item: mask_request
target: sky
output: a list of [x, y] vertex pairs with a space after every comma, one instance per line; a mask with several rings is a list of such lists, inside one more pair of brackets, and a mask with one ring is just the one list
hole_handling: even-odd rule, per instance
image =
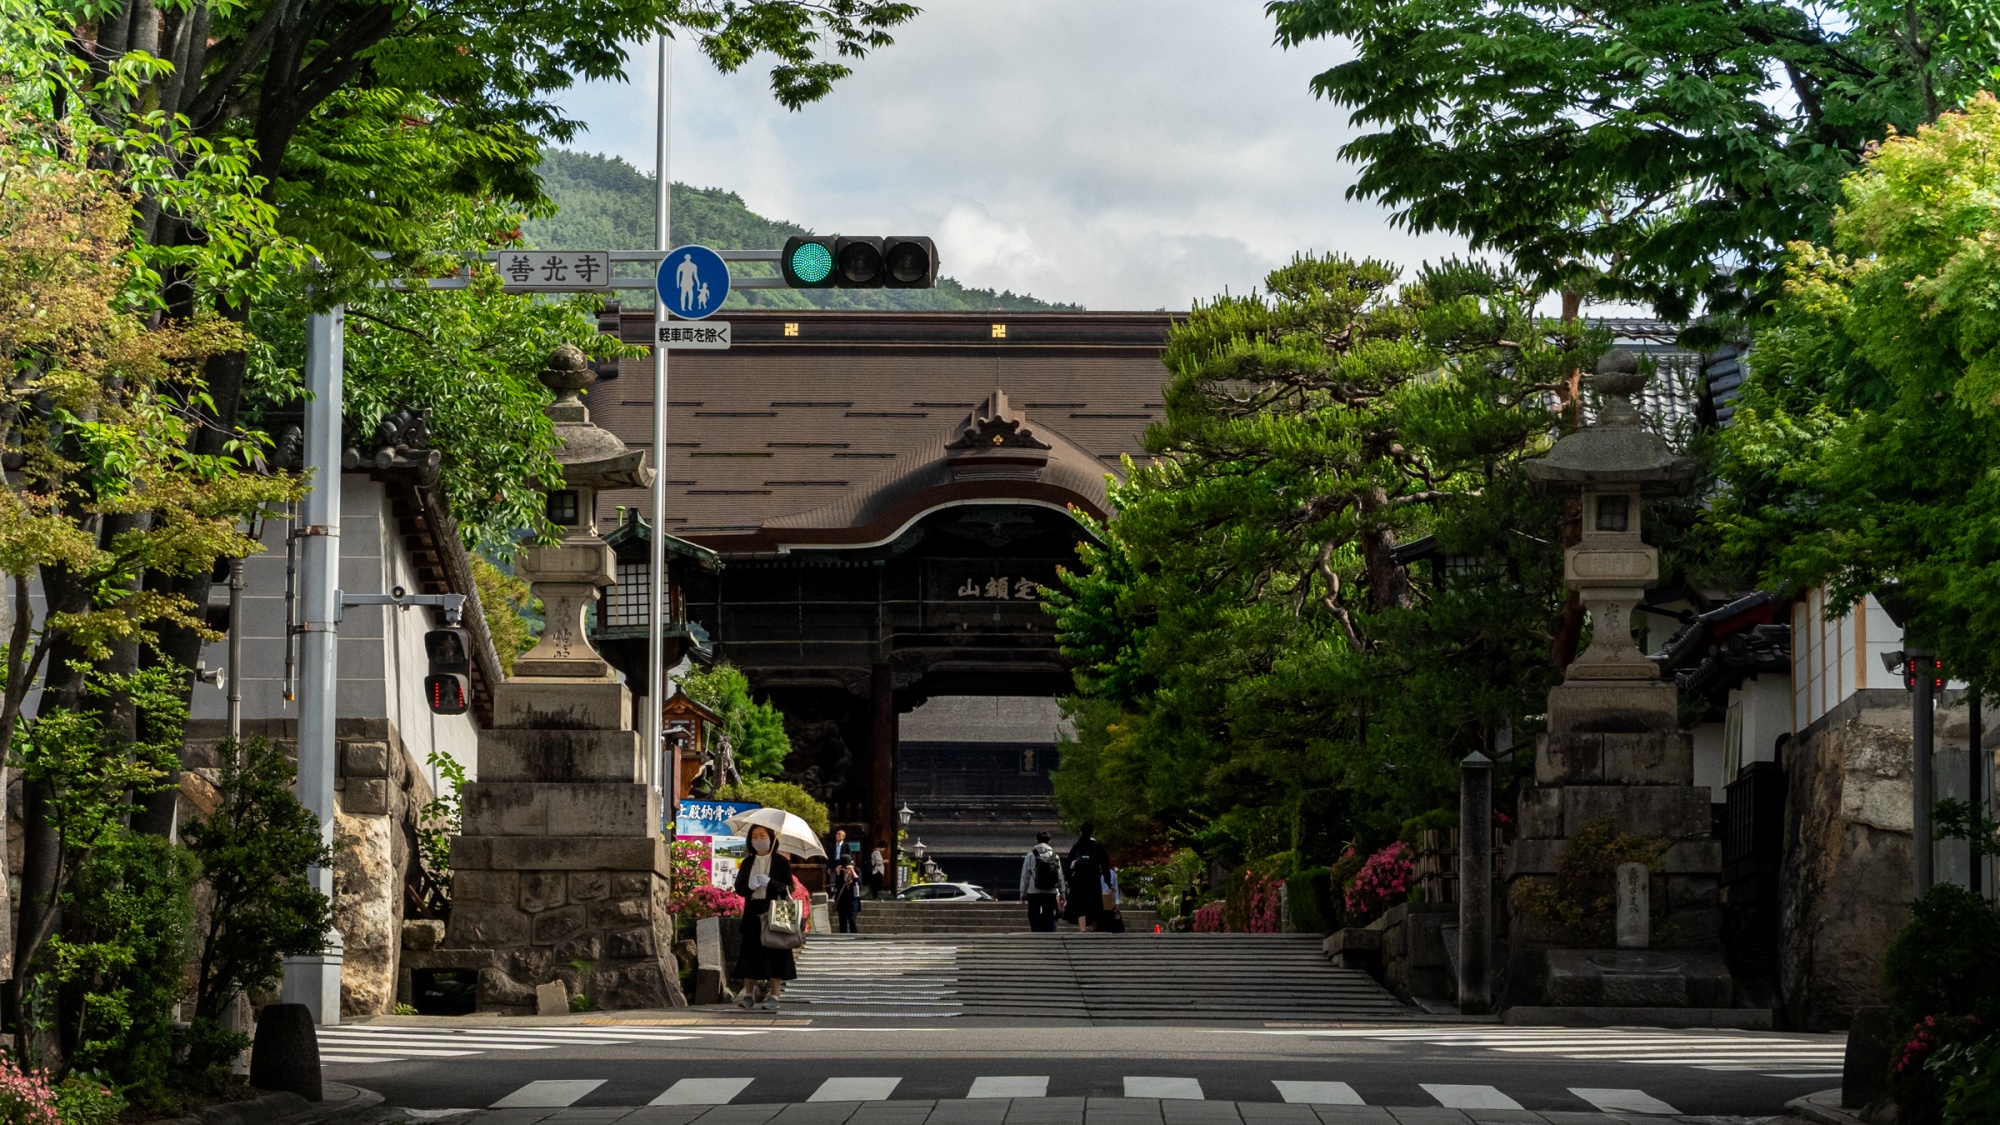
[[[826, 99], [794, 114], [769, 96], [767, 58], [724, 76], [691, 47], [674, 48], [671, 175], [683, 183], [736, 190], [757, 213], [827, 233], [928, 234], [937, 240], [944, 273], [970, 286], [1012, 290], [1100, 309], [1186, 309], [1191, 299], [1257, 288], [1266, 272], [1303, 249], [1382, 257], [1407, 266], [1464, 250], [1462, 240], [1446, 235], [1413, 236], [1392, 226], [1386, 208], [1344, 197], [1358, 170], [1336, 153], [1354, 135], [1345, 110], [1313, 97], [1310, 78], [1343, 58], [1338, 43], [1281, 51], [1260, 3], [1240, 0], [932, 0], [914, 21], [895, 31], [896, 44], [859, 61]], [[647, 171], [654, 166], [655, 51], [634, 44], [627, 82], [582, 83], [560, 101], [590, 128], [571, 147], [619, 155]]]

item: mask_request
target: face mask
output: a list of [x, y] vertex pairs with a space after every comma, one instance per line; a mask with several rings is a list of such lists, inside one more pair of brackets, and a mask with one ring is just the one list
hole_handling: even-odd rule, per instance
[[759, 838], [751, 842], [753, 849], [760, 855], [767, 854], [771, 851], [772, 843], [768, 838]]

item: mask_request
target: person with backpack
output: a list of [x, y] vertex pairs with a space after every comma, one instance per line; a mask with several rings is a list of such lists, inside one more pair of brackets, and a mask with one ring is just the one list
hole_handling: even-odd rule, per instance
[[1036, 843], [1025, 856], [1020, 878], [1020, 893], [1028, 908], [1030, 930], [1034, 932], [1055, 932], [1058, 897], [1064, 893], [1065, 887], [1061, 861], [1050, 844], [1050, 833], [1038, 832]]

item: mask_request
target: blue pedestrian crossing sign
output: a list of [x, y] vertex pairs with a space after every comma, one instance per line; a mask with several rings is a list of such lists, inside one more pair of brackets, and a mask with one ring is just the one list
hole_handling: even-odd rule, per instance
[[691, 244], [674, 248], [659, 265], [656, 281], [656, 290], [662, 306], [674, 317], [695, 320], [706, 318], [720, 309], [730, 289], [730, 280], [726, 264], [717, 252], [705, 246]]

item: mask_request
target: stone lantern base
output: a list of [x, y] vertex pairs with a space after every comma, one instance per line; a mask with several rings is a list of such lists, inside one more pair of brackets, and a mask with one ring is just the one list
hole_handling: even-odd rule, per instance
[[422, 956], [426, 967], [477, 970], [480, 1011], [533, 1012], [537, 988], [558, 980], [602, 1010], [685, 1006], [672, 944], [667, 845], [660, 834], [660, 799], [645, 778], [642, 738], [631, 727], [631, 696], [626, 685], [599, 680], [513, 679], [496, 689], [496, 729], [480, 733], [479, 780], [463, 787], [463, 827], [452, 848], [452, 911], [443, 947]]

